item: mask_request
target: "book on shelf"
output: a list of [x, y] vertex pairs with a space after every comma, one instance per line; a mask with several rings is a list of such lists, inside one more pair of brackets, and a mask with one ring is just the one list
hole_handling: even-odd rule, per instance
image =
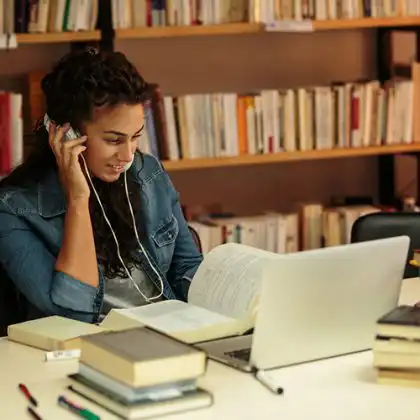
[[[138, 142], [139, 149], [154, 156], [163, 161], [176, 161], [184, 159], [232, 157], [302, 151], [357, 148], [403, 144], [412, 144], [420, 141], [420, 119], [412, 117], [420, 112], [420, 63], [412, 63], [412, 78], [407, 80], [394, 80], [381, 84], [376, 80], [333, 83], [329, 86], [312, 86], [277, 89], [267, 89], [258, 92], [242, 93], [233, 92], [174, 95], [163, 92], [158, 84], [151, 83], [151, 98], [145, 104], [145, 129]], [[44, 105], [39, 90], [40, 72], [29, 74], [29, 95], [32, 120], [42, 112]]]
[[333, 0], [243, 0], [209, 0], [205, 1], [193, 0], [182, 0], [167, 2], [153, 2], [145, 0], [138, 0], [134, 2], [127, 0], [112, 0], [112, 21], [114, 29], [123, 29], [170, 26], [183, 26], [216, 25], [232, 23], [270, 23], [278, 21], [329, 20], [393, 17], [408, 16], [420, 16], [420, 8], [417, 3], [409, 0], [401, 0], [394, 2], [387, 0], [366, 0], [362, 2], [354, 0], [343, 1]]
[[2, 91], [0, 93], [0, 178], [6, 175], [22, 162], [23, 158], [23, 130], [22, 107], [22, 94], [14, 92]]
[[[268, 0], [261, 2], [257, 0], [208, 0], [204, 2], [197, 0], [182, 0], [167, 2], [155, 2], [148, 0], [111, 0], [111, 17], [113, 29], [151, 28], [220, 25], [235, 23], [253, 23], [270, 24], [277, 22], [304, 22], [347, 19], [376, 18], [395, 18], [407, 16], [420, 16], [420, 8], [417, 3], [409, 0], [400, 0], [394, 3], [387, 0], [346, 1], [340, 2], [336, 0]], [[72, 31], [91, 31], [97, 28], [99, 12], [102, 6], [100, 0], [85, 0], [81, 2], [76, 0], [47, 0], [31, 2], [23, 0], [1, 2], [0, 6], [4, 21], [0, 26], [0, 33], [56, 33]]]
[[[229, 92], [219, 93], [188, 94], [175, 97], [169, 94], [156, 95], [146, 107], [145, 135], [139, 142], [140, 149], [163, 160], [230, 157], [302, 151], [358, 148], [402, 144], [412, 144], [420, 135], [420, 124], [413, 116], [419, 112], [420, 90], [418, 63], [413, 63], [413, 80], [394, 80], [381, 84], [376, 80], [334, 83], [330, 86], [314, 86], [278, 89], [266, 89], [260, 92], [242, 93]], [[162, 103], [157, 113], [156, 101]]]
[[365, 0], [363, 1], [353, 0], [344, 1], [334, 0], [271, 0], [260, 2], [252, 0], [249, 3], [251, 21], [258, 22], [269, 22], [287, 20], [294, 20], [298, 21], [307, 20], [326, 20], [349, 19], [397, 17], [406, 16], [420, 16], [420, 8], [417, 3], [409, 0], [399, 0], [394, 2], [387, 0]]
[[134, 2], [127, 0], [112, 0], [112, 21], [114, 29], [146, 28], [147, 27], [182, 26], [213, 25], [231, 23], [248, 22], [249, 18], [248, 9], [250, 0], [225, 0], [221, 2], [217, 0], [208, 0], [203, 2], [195, 0], [181, 0], [174, 2], [155, 2], [144, 0], [138, 0]]
[[29, 33], [33, 34], [50, 32], [55, 33], [74, 31], [94, 31], [97, 25], [100, 2], [99, 0], [86, 0], [82, 1], [74, 0], [46, 0], [38, 1], [16, 0], [1, 2], [0, 7], [2, 6], [5, 26], [3, 33]]
[[353, 223], [361, 216], [371, 213], [386, 210], [372, 204], [354, 204], [326, 205], [316, 202], [311, 203], [303, 203], [294, 211], [288, 213], [284, 212], [269, 211], [254, 215], [247, 216], [202, 214], [191, 215], [188, 223], [197, 233], [200, 239], [202, 251], [205, 254], [218, 245], [231, 242], [245, 244], [278, 254], [344, 244], [349, 242]]

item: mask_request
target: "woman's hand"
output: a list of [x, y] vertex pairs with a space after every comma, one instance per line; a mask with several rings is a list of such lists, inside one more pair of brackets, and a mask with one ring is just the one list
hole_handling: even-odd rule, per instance
[[56, 158], [61, 182], [63, 188], [69, 201], [84, 199], [88, 199], [90, 195], [90, 189], [80, 164], [79, 159], [80, 154], [87, 148], [83, 145], [87, 139], [86, 135], [75, 140], [68, 140], [63, 136], [69, 127], [68, 123], [58, 128], [54, 123], [51, 123], [49, 133], [49, 143]]

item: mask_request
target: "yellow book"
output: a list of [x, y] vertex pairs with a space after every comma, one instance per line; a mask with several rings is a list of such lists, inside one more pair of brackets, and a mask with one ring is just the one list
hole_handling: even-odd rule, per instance
[[28, 321], [21, 323], [10, 325], [8, 328], [8, 339], [18, 343], [49, 351], [76, 349], [80, 349], [80, 337], [86, 335], [93, 334], [104, 331], [104, 329], [96, 325], [66, 318], [58, 316], [47, 317]]
[[409, 262], [412, 265], [418, 267], [420, 267], [420, 250], [414, 250], [413, 257]]

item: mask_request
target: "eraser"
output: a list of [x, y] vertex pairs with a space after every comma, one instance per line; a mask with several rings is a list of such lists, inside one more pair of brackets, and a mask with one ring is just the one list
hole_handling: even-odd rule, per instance
[[56, 351], [46, 352], [45, 357], [45, 361], [59, 361], [75, 359], [80, 357], [81, 351], [78, 349], [74, 349], [70, 350]]

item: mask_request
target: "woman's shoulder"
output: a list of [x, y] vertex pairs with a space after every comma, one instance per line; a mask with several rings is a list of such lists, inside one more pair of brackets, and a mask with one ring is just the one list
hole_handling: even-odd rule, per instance
[[0, 183], [0, 211], [4, 212], [13, 213], [18, 215], [42, 213], [42, 208], [45, 202], [49, 202], [56, 199], [60, 194], [60, 188], [59, 181], [56, 174], [52, 171], [47, 171], [42, 178], [29, 180], [8, 182], [7, 179]]
[[163, 208], [168, 207], [172, 207], [174, 200], [178, 199], [178, 196], [173, 184], [161, 161], [152, 155], [141, 153], [136, 153], [133, 166], [135, 171], [137, 180], [141, 187], [142, 193], [147, 197], [149, 201], [159, 202], [159, 205]]
[[152, 155], [144, 153], [139, 152], [135, 154], [135, 157], [133, 162], [133, 166], [136, 172], [137, 179], [143, 184], [147, 184], [152, 182], [161, 180], [167, 183], [167, 174], [161, 162], [157, 158]]
[[19, 213], [22, 211], [19, 209], [26, 209], [26, 211], [30, 211], [30, 209], [36, 210], [37, 206], [37, 188], [35, 185], [31, 186], [15, 186], [6, 185], [4, 186], [0, 186], [0, 211], [4, 211], [12, 213]]

